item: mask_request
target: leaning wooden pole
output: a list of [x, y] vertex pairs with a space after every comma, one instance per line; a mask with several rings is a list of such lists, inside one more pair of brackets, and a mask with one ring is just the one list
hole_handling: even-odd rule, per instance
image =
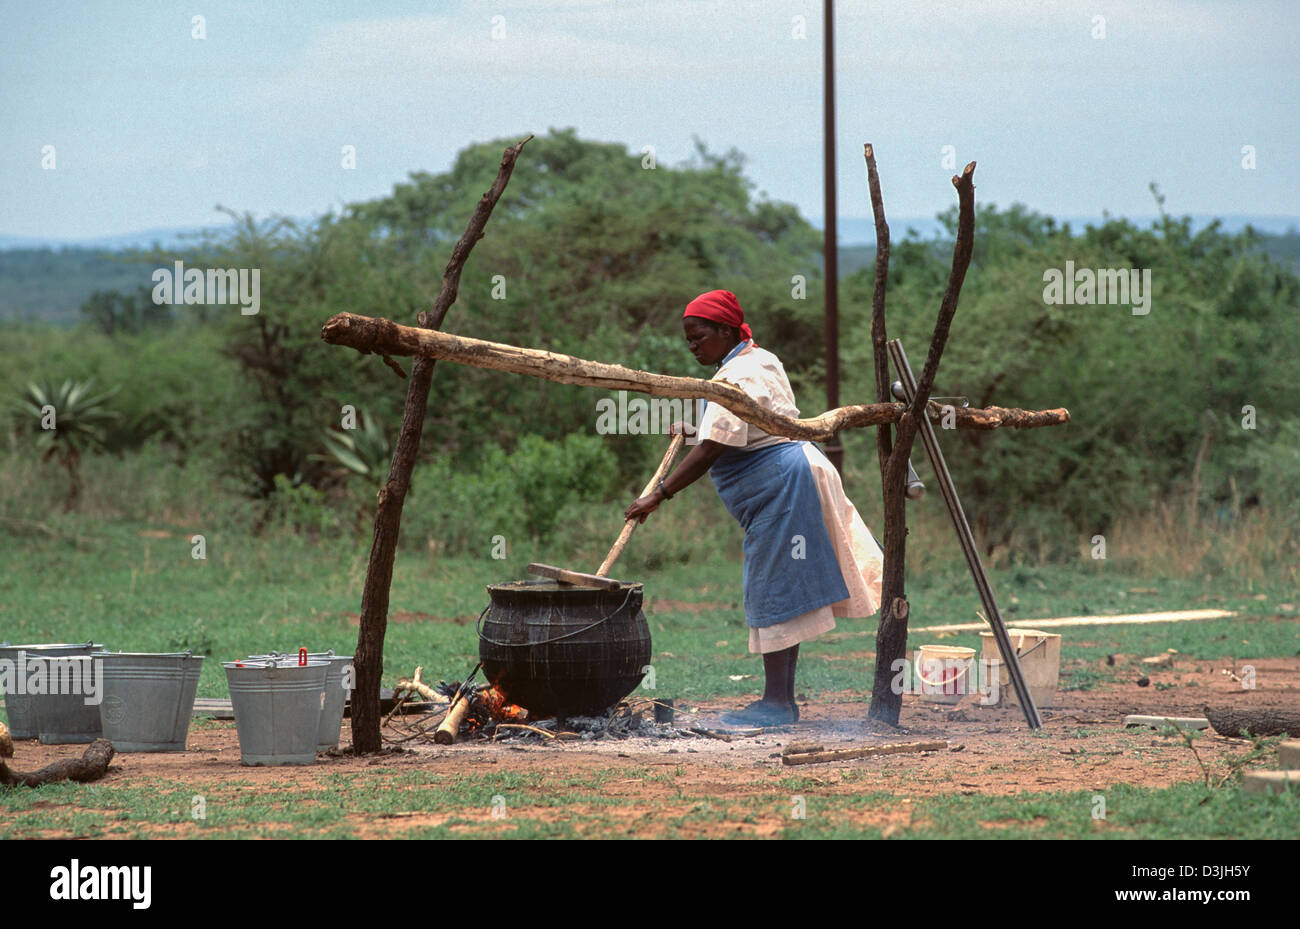
[[[412, 367], [400, 430], [386, 482], [379, 492], [372, 544], [363, 593], [359, 633], [354, 658], [357, 685], [352, 695], [352, 733], [354, 750], [360, 753], [378, 752], [381, 747], [380, 687], [391, 581], [402, 510], [420, 444], [435, 361], [419, 357]], [[515, 162], [530, 136], [504, 151], [495, 181], [481, 199], [465, 231], [453, 249], [443, 277], [442, 286], [432, 309], [419, 315], [419, 327], [437, 330], [457, 295], [462, 269], [475, 243], [483, 236], [486, 223], [509, 181]]]
[[[882, 466], [882, 490], [884, 502], [884, 567], [882, 579], [882, 604], [876, 643], [876, 669], [868, 717], [897, 726], [902, 704], [902, 693], [893, 684], [897, 677], [893, 670], [895, 662], [904, 659], [910, 610], [903, 583], [907, 532], [904, 491], [907, 463], [922, 415], [926, 415], [930, 395], [972, 253], [974, 229], [974, 195], [973, 174], [976, 162], [970, 162], [960, 175], [952, 178], [959, 200], [959, 221], [950, 274], [933, 332], [926, 362], [907, 412], [900, 420], [890, 451]], [[883, 335], [883, 290], [880, 331]], [[869, 158], [869, 181], [874, 159]], [[877, 368], [877, 388], [880, 384], [880, 372]]]

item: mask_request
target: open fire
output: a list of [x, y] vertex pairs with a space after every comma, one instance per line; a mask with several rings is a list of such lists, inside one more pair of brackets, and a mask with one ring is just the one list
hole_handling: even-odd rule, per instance
[[506, 693], [495, 685], [489, 685], [480, 689], [475, 693], [467, 721], [470, 725], [469, 732], [475, 732], [484, 725], [503, 722], [523, 722], [529, 719], [529, 710], [510, 702]]

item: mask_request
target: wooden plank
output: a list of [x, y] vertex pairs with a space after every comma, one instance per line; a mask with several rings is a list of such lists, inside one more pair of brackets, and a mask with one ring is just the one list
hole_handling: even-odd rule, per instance
[[232, 703], [229, 699], [203, 698], [196, 698], [192, 710], [192, 717], [205, 717], [217, 719], [234, 719]]
[[[233, 720], [234, 714], [231, 700], [216, 698], [196, 698], [192, 712], [192, 717], [204, 717]], [[403, 710], [412, 713], [430, 712], [442, 705], [428, 701], [408, 701], [403, 704]], [[381, 712], [388, 713], [394, 708], [393, 691], [384, 687], [381, 691]], [[345, 705], [344, 717], [350, 717], [350, 699]]]
[[1168, 725], [1173, 724], [1184, 730], [1190, 729], [1201, 730], [1208, 728], [1210, 724], [1208, 718], [1174, 717], [1151, 716], [1145, 715], [1129, 715], [1124, 718], [1124, 728], [1145, 727], [1158, 729]]
[[[1121, 625], [1208, 620], [1232, 617], [1238, 614], [1227, 610], [1208, 609], [1204, 610], [1166, 611], [1136, 614], [1100, 615], [1018, 620], [1007, 623], [1009, 629], [1037, 629], [1074, 626]], [[989, 627], [984, 623], [963, 623], [913, 628], [912, 632], [945, 632], [986, 631]]]
[[549, 565], [534, 563], [527, 566], [528, 573], [579, 586], [608, 590], [617, 590], [627, 585], [625, 582], [610, 578], [564, 569]]
[[877, 755], [947, 750], [949, 743], [945, 740], [888, 744], [836, 750], [810, 752], [782, 755], [782, 763], [786, 765], [796, 765], [853, 759]]

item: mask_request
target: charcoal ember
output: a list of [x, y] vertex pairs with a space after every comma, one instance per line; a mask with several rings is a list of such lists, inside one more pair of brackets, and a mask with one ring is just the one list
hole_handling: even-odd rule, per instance
[[579, 733], [602, 731], [606, 730], [607, 717], [573, 716], [569, 716], [567, 720], [570, 731], [581, 732]]

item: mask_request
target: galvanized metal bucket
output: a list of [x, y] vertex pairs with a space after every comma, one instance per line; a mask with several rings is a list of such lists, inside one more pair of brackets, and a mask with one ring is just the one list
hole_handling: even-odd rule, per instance
[[38, 736], [41, 744], [68, 744], [92, 742], [102, 736], [99, 702], [102, 698], [102, 677], [94, 659], [88, 655], [52, 656], [28, 656], [28, 664], [36, 675], [44, 675], [46, 693], [35, 696]]
[[[316, 745], [317, 751], [326, 751], [338, 747], [344, 710], [350, 688], [345, 688], [344, 672], [351, 664], [353, 656], [339, 656], [331, 649], [324, 652], [307, 652], [307, 659], [325, 661], [330, 665], [325, 682], [321, 716]], [[272, 659], [278, 661], [296, 661], [297, 657], [274, 652], [268, 654], [251, 656], [248, 660], [256, 661]]]
[[317, 739], [329, 662], [318, 660], [299, 665], [297, 658], [290, 660], [252, 660], [222, 663], [226, 672], [244, 765], [300, 765], [315, 763]]
[[99, 708], [103, 734], [118, 752], [184, 752], [203, 659], [187, 651], [177, 653], [124, 653], [96, 652], [92, 657], [102, 662], [103, 700]]
[[0, 675], [0, 692], [4, 697], [9, 730], [13, 739], [37, 739], [39, 733], [35, 699], [39, 696], [27, 693], [28, 669], [27, 658], [41, 655], [64, 656], [88, 655], [104, 646], [92, 643], [72, 644], [67, 643], [12, 645], [0, 642], [0, 661], [4, 662], [4, 673]]

